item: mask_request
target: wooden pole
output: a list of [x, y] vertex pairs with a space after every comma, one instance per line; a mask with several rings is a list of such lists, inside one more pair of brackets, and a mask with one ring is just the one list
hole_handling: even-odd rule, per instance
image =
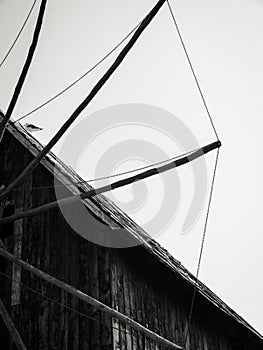
[[55, 135], [50, 141], [43, 149], [27, 166], [12, 183], [7, 186], [0, 194], [0, 200], [13, 188], [26, 176], [33, 170], [51, 149], [59, 140], [71, 125], [97, 94], [110, 78], [112, 75], [120, 65], [129, 52], [135, 44], [143, 32], [153, 19], [166, 1], [167, 0], [159, 0], [153, 8], [143, 20], [139, 26], [130, 40], [120, 53], [113, 64], [111, 66], [94, 87], [88, 95], [83, 101], [76, 109], [69, 118], [62, 126]]
[[151, 177], [151, 176], [159, 174], [188, 163], [221, 146], [220, 140], [215, 142], [203, 147], [184, 157], [177, 159], [174, 161], [163, 166], [145, 171], [139, 174], [113, 183], [99, 188], [91, 190], [87, 192], [72, 196], [40, 206], [30, 210], [23, 212], [17, 213], [11, 216], [4, 218], [0, 220], [0, 226], [9, 222], [26, 217], [33, 216], [56, 207], [61, 206], [72, 204], [80, 200], [92, 197], [93, 196], [104, 193], [108, 191], [128, 185], [137, 181]]
[[11, 117], [13, 111], [15, 107], [16, 103], [18, 99], [24, 83], [34, 55], [37, 46], [40, 33], [44, 16], [47, 0], [42, 0], [40, 7], [38, 16], [33, 36], [31, 45], [29, 49], [27, 57], [15, 89], [8, 108], [6, 113], [1, 124], [0, 125], [0, 142], [1, 142], [6, 126]]
[[15, 326], [10, 316], [3, 303], [1, 297], [0, 299], [0, 314], [9, 332], [11, 338], [15, 344], [18, 350], [26, 350], [26, 348]]
[[61, 289], [82, 300], [95, 307], [100, 311], [107, 313], [109, 316], [117, 318], [120, 321], [131, 327], [135, 330], [142, 333], [147, 337], [151, 339], [161, 345], [166, 347], [170, 349], [183, 349], [182, 347], [173, 343], [157, 334], [130, 318], [106, 305], [66, 283], [46, 273], [23, 261], [17, 258], [12, 254], [0, 248], [0, 255], [10, 261], [19, 265], [26, 270]]
[[6, 249], [6, 248], [2, 240], [0, 238], [0, 248]]
[[[5, 307], [5, 306], [1, 298], [0, 299], [0, 314], [9, 332], [11, 338], [15, 344], [18, 350], [26, 350], [26, 348], [9, 314]], [[6, 251], [6, 248], [4, 244], [0, 238], [0, 245], [1, 249]]]

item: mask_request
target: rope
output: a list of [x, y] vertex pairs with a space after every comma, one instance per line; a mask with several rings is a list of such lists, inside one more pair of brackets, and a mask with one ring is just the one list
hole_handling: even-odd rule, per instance
[[[214, 186], [217, 167], [219, 154], [219, 147], [217, 151], [216, 159], [211, 187], [209, 196], [208, 207], [206, 215], [204, 228], [199, 256], [197, 270], [195, 278], [196, 280], [193, 293], [190, 309], [188, 320], [188, 325], [184, 343], [184, 350], [189, 336], [194, 305], [197, 289], [198, 281], [203, 253], [207, 229], [208, 221], [211, 205], [212, 197]], [[216, 137], [219, 142], [219, 137], [217, 132], [210, 112], [199, 82], [185, 44], [181, 33], [174, 14], [173, 10], [170, 4], [169, 0], [167, 0], [167, 4], [175, 26], [177, 32], [182, 46], [185, 54], [193, 76], [198, 90], [200, 94], [202, 101], [208, 116], [212, 127]]]
[[208, 221], [211, 206], [212, 198], [214, 187], [217, 168], [219, 155], [219, 149], [218, 147], [216, 158], [211, 187], [209, 195], [208, 206], [205, 221], [203, 233], [200, 250], [198, 263], [197, 270], [195, 278], [196, 280], [193, 292], [188, 321], [188, 325], [187, 332], [185, 337], [184, 346], [184, 350], [189, 336], [191, 323], [192, 319], [194, 305], [197, 289], [198, 281], [203, 253], [206, 236]]
[[77, 195], [70, 196], [65, 198], [53, 201], [25, 211], [19, 212], [13, 215], [0, 219], [0, 225], [2, 225], [12, 221], [26, 217], [37, 215], [41, 212], [50, 210], [59, 206], [69, 205], [81, 200], [87, 199], [112, 190], [132, 184], [137, 181], [140, 181], [156, 175], [160, 175], [160, 174], [177, 167], [182, 166], [212, 151], [217, 148], [221, 147], [221, 141], [216, 141], [199, 149], [188, 156], [182, 157], [174, 161], [168, 163], [159, 167], [153, 168], [132, 176], [116, 181], [110, 184], [105, 185], [95, 189], [89, 189]]
[[[160, 10], [166, 1], [167, 0], [158, 0], [154, 7], [148, 13], [134, 33], [128, 42], [117, 56], [115, 60], [108, 69], [97, 82], [95, 85], [60, 128], [47, 144], [36, 156], [8, 186], [0, 194], [0, 200], [23, 179], [31, 173], [34, 169], [49, 152], [57, 143], [79, 116], [97, 95], [124, 61], [127, 56], [148, 26], [149, 26]], [[6, 115], [3, 121], [0, 125], [0, 133], [2, 131], [1, 137], [5, 127], [11, 115], [12, 109], [8, 108]], [[42, 0], [45, 5], [47, 0]]]
[[27, 55], [26, 59], [19, 77], [15, 87], [8, 107], [6, 113], [3, 117], [3, 119], [0, 125], [0, 141], [2, 140], [6, 127], [11, 117], [22, 90], [24, 84], [35, 54], [37, 47], [44, 18], [47, 0], [41, 0], [41, 2], [33, 34], [30, 46]]
[[[194, 150], [171, 158], [155, 163], [149, 164], [149, 165], [133, 169], [123, 172], [115, 174], [102, 177], [85, 180], [74, 182], [67, 183], [60, 185], [55, 185], [36, 187], [32, 187], [32, 190], [39, 190], [53, 188], [66, 187], [64, 186], [75, 184], [73, 185], [87, 184], [91, 182], [99, 181], [108, 179], [118, 177], [129, 174], [139, 171], [154, 167], [168, 162], [171, 161], [184, 157], [191, 154], [196, 151], [196, 149]], [[18, 191], [22, 189], [16, 188], [12, 190], [14, 190]]]
[[138, 28], [141, 23], [142, 22], [140, 22], [111, 50], [100, 60], [86, 72], [74, 81], [65, 88], [44, 102], [40, 105], [36, 107], [32, 110], [24, 115], [18, 118], [15, 122], [15, 123], [27, 117], [35, 112], [39, 110], [53, 101], [70, 89], [79, 82], [85, 77], [89, 74], [102, 63], [120, 47], [133, 33]]
[[210, 121], [212, 127], [216, 137], [219, 141], [219, 137], [214, 124], [210, 111], [209, 111], [207, 103], [203, 93], [201, 87], [194, 69], [189, 55], [187, 49], [180, 31], [172, 8], [170, 4], [169, 0], [167, 0], [168, 7], [174, 23], [177, 32], [185, 54], [188, 62], [195, 81], [197, 87], [201, 97], [204, 106]]
[[11, 52], [19, 38], [22, 33], [27, 22], [35, 6], [36, 2], [36, 0], [34, 0], [33, 4], [32, 5], [24, 22], [16, 37], [13, 42], [6, 54], [2, 60], [0, 64], [0, 68], [1, 68]]

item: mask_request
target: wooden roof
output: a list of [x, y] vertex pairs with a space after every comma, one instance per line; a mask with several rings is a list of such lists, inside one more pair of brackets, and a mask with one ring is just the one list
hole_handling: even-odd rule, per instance
[[[134, 237], [140, 241], [145, 250], [154, 256], [158, 261], [169, 269], [178, 277], [182, 278], [185, 282], [194, 287], [195, 283], [195, 276], [191, 273], [177, 260], [166, 250], [158, 243], [153, 239], [137, 224], [126, 214], [111, 201], [102, 195], [97, 195], [91, 199], [87, 199], [83, 201], [86, 207], [113, 229], [117, 229], [124, 228]], [[51, 152], [40, 162], [53, 174], [56, 166], [56, 173], [59, 168], [58, 180], [62, 182], [73, 194], [79, 194], [78, 190], [87, 192], [94, 187], [84, 182], [78, 184], [78, 189], [76, 187], [76, 182], [84, 181], [74, 170], [65, 164]], [[263, 341], [263, 336], [261, 335], [240, 316], [207, 287], [201, 281], [197, 281], [197, 292], [213, 305], [235, 321], [244, 327], [255, 336], [259, 339]], [[10, 121], [7, 128], [9, 132], [31, 152], [35, 156], [43, 147], [21, 124]]]

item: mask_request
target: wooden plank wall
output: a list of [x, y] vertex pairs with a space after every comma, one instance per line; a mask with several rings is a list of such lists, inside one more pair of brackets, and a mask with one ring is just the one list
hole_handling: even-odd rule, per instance
[[[86, 241], [75, 233], [67, 224], [57, 209], [32, 218], [31, 233], [27, 234], [31, 230], [24, 232], [25, 239], [34, 243], [25, 243], [29, 248], [23, 258], [41, 269], [104, 302], [110, 305], [109, 254], [101, 253], [104, 249]], [[27, 334], [28, 342], [33, 349], [81, 349], [90, 350], [111, 349], [111, 320], [93, 308], [55, 287], [51, 286], [35, 277], [25, 275], [25, 284], [29, 283], [35, 289], [57, 302], [50, 301], [40, 296], [36, 296], [30, 301], [29, 308], [34, 311], [35, 316], [31, 315], [28, 322], [32, 331]], [[49, 194], [48, 190], [41, 193], [37, 191], [33, 196], [32, 206], [49, 201], [54, 200], [54, 193]], [[48, 185], [44, 168], [35, 172], [33, 179], [33, 187]]]
[[[12, 265], [0, 258], [0, 271], [6, 273], [10, 278], [0, 277], [1, 293], [10, 313], [13, 313], [15, 323], [28, 349], [80, 349], [91, 350], [100, 349], [107, 350], [112, 349], [112, 334], [111, 319], [80, 301], [57, 288], [22, 270], [20, 304], [11, 307], [11, 287]], [[110, 281], [110, 256], [108, 251], [84, 240], [71, 229], [61, 215], [59, 208], [24, 220], [22, 232], [22, 259], [106, 303], [111, 306]], [[39, 190], [35, 187], [53, 186], [53, 177], [43, 166], [39, 166], [22, 184], [16, 191], [12, 191], [8, 199], [20, 205], [22, 202], [24, 210], [55, 200], [54, 189], [47, 188]], [[0, 147], [0, 157], [1, 181], [6, 184], [15, 177], [30, 160], [31, 155], [14, 139], [6, 132], [4, 142]], [[9, 250], [13, 252], [14, 244], [13, 236], [4, 240]], [[5, 329], [0, 320], [1, 332]], [[6, 333], [6, 345], [10, 341]], [[5, 344], [2, 339], [1, 346]]]
[[[112, 258], [112, 306], [169, 340], [179, 345], [183, 345], [187, 327], [188, 310], [190, 305], [190, 298], [191, 294], [182, 294], [183, 286], [176, 285], [166, 271], [157, 266], [153, 259], [145, 259], [145, 253], [142, 248], [136, 248], [126, 249], [124, 253], [117, 249]], [[194, 317], [190, 331], [190, 343], [186, 349], [213, 350], [231, 350], [226, 330], [220, 322], [220, 319], [214, 319], [214, 328], [208, 320], [210, 318], [203, 310], [198, 310], [198, 318]], [[128, 349], [133, 350], [137, 349], [148, 350], [164, 350], [165, 348], [151, 341], [140, 334], [131, 330], [120, 323], [117, 323], [118, 331], [114, 331], [114, 350], [119, 350]], [[200, 311], [203, 313], [203, 320], [200, 319]]]
[[[110, 249], [92, 244], [75, 233], [64, 220], [58, 208], [24, 220], [22, 232], [22, 259], [81, 290], [130, 317], [164, 337], [182, 346], [185, 337], [192, 290], [188, 289], [169, 271], [141, 247], [126, 249]], [[111, 318], [53, 286], [22, 270], [21, 281], [20, 302], [11, 307], [11, 287], [12, 265], [0, 258], [0, 270], [8, 275], [9, 279], [0, 276], [1, 295], [8, 309], [13, 315], [15, 323], [28, 349], [37, 350], [113, 350], [164, 350], [166, 349], [146, 338], [141, 334], [127, 327], [123, 323]], [[186, 349], [197, 350], [233, 350], [232, 343], [224, 317], [214, 316], [214, 308], [199, 301], [196, 307], [190, 332], [190, 340]], [[43, 166], [39, 166], [22, 184], [16, 191], [12, 191], [8, 199], [14, 201], [25, 210], [55, 200], [54, 190], [49, 188], [38, 190], [34, 188], [53, 185], [53, 177]], [[30, 154], [14, 139], [5, 132], [5, 143], [0, 145], [0, 156], [1, 182], [7, 183], [21, 171], [31, 158]], [[7, 350], [10, 344], [8, 335], [0, 319], [0, 330], [4, 346]], [[4, 241], [10, 251], [14, 249], [13, 236]]]

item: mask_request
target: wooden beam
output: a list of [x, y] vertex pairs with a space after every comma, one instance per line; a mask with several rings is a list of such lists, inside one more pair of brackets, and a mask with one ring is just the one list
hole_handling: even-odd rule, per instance
[[[0, 200], [13, 188], [27, 175], [34, 170], [34, 169], [59, 140], [78, 117], [80, 114], [88, 105], [98, 93], [107, 82], [123, 61], [132, 48], [135, 44], [141, 35], [148, 26], [164, 4], [168, 0], [159, 0], [149, 13], [148, 13], [139, 26], [136, 30], [132, 37], [117, 57], [116, 59], [110, 67], [102, 77], [96, 84], [87, 96], [75, 110], [67, 120], [49, 142], [43, 149], [27, 166], [12, 183], [7, 186], [0, 194]], [[0, 125], [0, 134], [1, 132], [1, 123]]]
[[169, 349], [183, 349], [181, 346], [177, 345], [157, 334], [125, 315], [117, 311], [106, 305], [86, 294], [66, 283], [48, 274], [25, 262], [17, 258], [12, 254], [0, 248], [0, 255], [10, 261], [19, 265], [26, 270], [61, 289], [82, 300], [97, 308], [98, 310], [106, 313], [112, 317], [116, 318], [127, 325], [131, 327], [135, 330], [142, 333], [147, 337], [151, 339], [161, 345]]
[[[12, 269], [12, 281], [11, 302], [11, 306], [17, 305], [20, 304], [21, 284], [21, 266], [17, 265], [18, 264], [13, 264]], [[21, 258], [22, 252], [22, 247], [23, 225], [23, 220], [21, 219], [17, 220], [14, 224], [14, 247], [13, 251], [14, 255], [18, 258]], [[21, 207], [16, 210], [21, 211], [23, 211]]]
[[13, 111], [20, 94], [32, 61], [36, 50], [41, 29], [45, 11], [47, 0], [42, 0], [41, 3], [37, 20], [30, 48], [29, 49], [26, 60], [19, 78], [12, 97], [6, 113], [4, 116], [3, 120], [0, 124], [0, 142], [1, 142], [6, 126], [11, 117]]
[[[0, 299], [0, 314], [9, 332], [11, 338], [15, 344], [18, 350], [26, 350], [26, 348], [9, 314], [5, 307], [3, 302], [1, 298]], [[6, 250], [6, 248], [4, 244], [0, 238], [0, 244], [1, 250], [7, 251]]]
[[3, 303], [1, 297], [0, 299], [0, 314], [9, 332], [11, 338], [15, 344], [18, 350], [26, 350], [26, 348], [15, 326], [10, 316]]
[[96, 189], [91, 190], [87, 192], [72, 196], [37, 207], [24, 212], [18, 213], [8, 217], [0, 219], [0, 225], [2, 225], [15, 220], [27, 217], [36, 215], [44, 211], [46, 211], [56, 207], [61, 206], [72, 204], [84, 199], [116, 189], [150, 177], [167, 171], [183, 165], [188, 163], [217, 148], [221, 147], [221, 141], [216, 141], [199, 149], [184, 157], [177, 159], [172, 162], [157, 168], [153, 168], [131, 177], [121, 180], [115, 182], [109, 185], [104, 186]]
[[2, 248], [6, 250], [6, 248], [2, 240], [0, 238], [0, 248]]

